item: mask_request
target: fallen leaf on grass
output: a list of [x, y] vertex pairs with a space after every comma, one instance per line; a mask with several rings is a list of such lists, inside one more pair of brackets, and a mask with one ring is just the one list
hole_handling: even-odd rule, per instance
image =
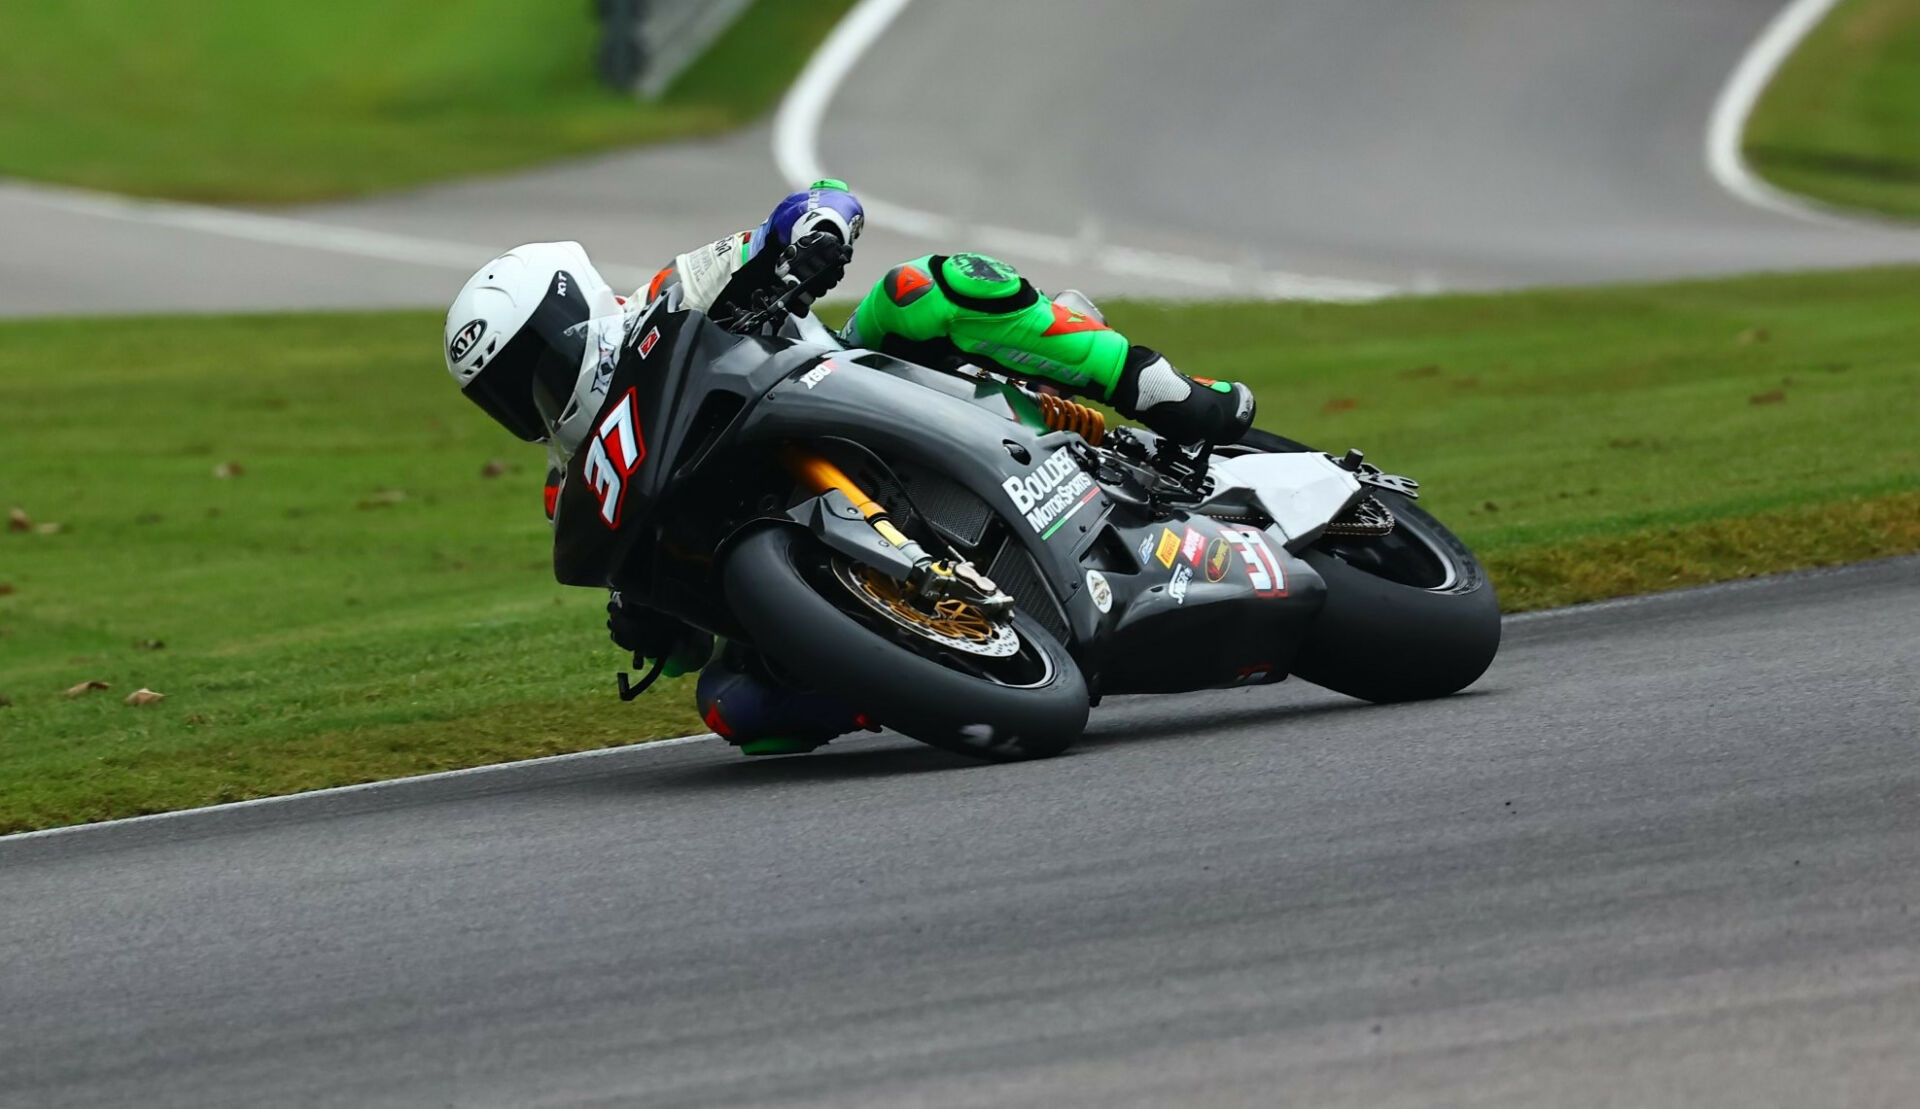
[[1770, 332], [1765, 328], [1756, 327], [1745, 330], [1739, 333], [1736, 340], [1739, 344], [1746, 345], [1770, 340]]
[[68, 698], [77, 698], [93, 691], [103, 691], [111, 688], [108, 682], [100, 680], [89, 680], [77, 684], [67, 689], [64, 695]]
[[13, 703], [9, 698], [3, 695], [0, 695], [0, 708], [12, 707]]
[[404, 502], [406, 498], [404, 490], [381, 490], [361, 500], [356, 507], [363, 509], [390, 507]]
[[1407, 379], [1433, 378], [1441, 373], [1441, 367], [1434, 364], [1428, 364], [1398, 372], [1398, 376]]
[[165, 699], [165, 695], [144, 687], [128, 694], [124, 700], [125, 704], [136, 707], [149, 705], [157, 703]]
[[1786, 393], [1782, 390], [1776, 389], [1750, 396], [1749, 403], [1753, 405], [1763, 405], [1779, 403], [1786, 399]]
[[1494, 502], [1490, 501], [1486, 501], [1483, 505], [1484, 510], [1488, 512], [1496, 512], [1499, 510], [1499, 506]]
[[1323, 412], [1330, 413], [1355, 409], [1359, 403], [1357, 399], [1348, 397], [1331, 399], [1323, 407]]
[[229, 479], [243, 475], [245, 471], [243, 466], [237, 462], [227, 461], [216, 465], [212, 469], [212, 476], [218, 479]]
[[137, 649], [156, 650], [164, 649], [166, 645], [163, 641], [156, 639], [138, 640], [134, 645]]
[[12, 583], [0, 582], [0, 596], [5, 596], [10, 595], [16, 592], [16, 588]]
[[31, 519], [23, 509], [16, 507], [9, 510], [8, 519], [8, 530], [22, 532], [30, 530], [32, 526]]
[[58, 522], [44, 522], [34, 526], [33, 531], [37, 534], [49, 535], [62, 533], [65, 529], [65, 525]]
[[509, 466], [504, 460], [495, 459], [486, 462], [479, 475], [484, 478], [491, 478], [501, 476], [508, 472]]

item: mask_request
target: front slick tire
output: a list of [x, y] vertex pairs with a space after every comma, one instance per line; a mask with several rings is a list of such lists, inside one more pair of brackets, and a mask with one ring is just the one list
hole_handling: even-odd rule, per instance
[[[1051, 756], [1065, 750], [1083, 732], [1090, 708], [1085, 680], [1064, 647], [1022, 614], [1016, 613], [1012, 624], [1035, 668], [1035, 680], [1014, 686], [958, 669], [909, 649], [893, 636], [873, 629], [834, 602], [856, 609], [860, 603], [823, 569], [827, 560], [815, 540], [791, 527], [773, 526], [747, 534], [726, 555], [722, 578], [729, 606], [751, 637], [753, 645], [801, 683], [842, 697], [872, 719], [929, 745], [977, 758], [1002, 761]], [[943, 650], [928, 642], [928, 651]]]

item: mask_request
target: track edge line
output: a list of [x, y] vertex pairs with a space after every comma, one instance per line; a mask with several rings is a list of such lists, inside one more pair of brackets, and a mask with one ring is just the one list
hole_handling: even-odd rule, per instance
[[1729, 194], [1750, 206], [1810, 223], [1857, 230], [1873, 230], [1874, 222], [1789, 192], [1766, 182], [1753, 171], [1744, 154], [1744, 136], [1748, 123], [1767, 87], [1796, 49], [1838, 4], [1840, 0], [1791, 0], [1765, 26], [1743, 54], [1716, 97], [1704, 140], [1705, 161], [1711, 177]]
[[[714, 732], [624, 744], [619, 746], [306, 791], [117, 819], [57, 827], [0, 836], [0, 849], [16, 843], [119, 831], [141, 826], [160, 825], [192, 818], [207, 819], [242, 811], [264, 809], [291, 803], [323, 803], [329, 799], [386, 792], [436, 792], [447, 783], [493, 777], [505, 782], [557, 766], [625, 756], [629, 757], [720, 738]], [[1796, 584], [1812, 578], [1839, 576], [1905, 562], [1920, 568], [1920, 556], [1911, 553], [1827, 567], [1816, 567], [1502, 616], [1503, 626], [1522, 625], [1602, 611], [1688, 601], [1704, 595]]]
[[49, 839], [91, 832], [118, 831], [144, 825], [158, 825], [190, 818], [215, 818], [238, 812], [296, 803], [324, 803], [331, 799], [384, 792], [420, 792], [431, 794], [446, 784], [490, 777], [509, 778], [534, 774], [553, 767], [675, 747], [720, 738], [716, 733], [707, 733], [641, 741], [611, 747], [481, 765], [263, 797], [9, 834], [0, 836], [0, 848], [27, 841]]
[[[1259, 297], [1360, 303], [1401, 294], [1399, 287], [1379, 282], [1276, 271], [1247, 274], [1239, 266], [1105, 244], [1092, 249], [1077, 240], [989, 225], [969, 226], [957, 219], [863, 196], [869, 222], [912, 237], [932, 240], [969, 234], [976, 238], [1029, 243], [1028, 253], [1079, 258], [1113, 276], [1139, 276], [1140, 259], [1157, 260], [1189, 274], [1188, 283], [1231, 291], [1242, 287], [1241, 277], [1252, 277], [1250, 291]], [[778, 170], [791, 188], [800, 189], [831, 175], [824, 170], [818, 150], [819, 128], [835, 95], [851, 71], [913, 0], [863, 0], [830, 32], [781, 101], [773, 124], [772, 153]]]

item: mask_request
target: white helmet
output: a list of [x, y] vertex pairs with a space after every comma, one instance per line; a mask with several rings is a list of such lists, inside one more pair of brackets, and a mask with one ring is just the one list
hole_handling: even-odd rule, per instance
[[620, 301], [577, 242], [524, 244], [487, 263], [466, 283], [451, 305], [446, 321], [444, 352], [448, 369], [466, 396], [519, 438], [534, 442], [546, 438], [572, 396], [582, 369], [600, 353], [590, 350], [588, 320], [621, 314]]

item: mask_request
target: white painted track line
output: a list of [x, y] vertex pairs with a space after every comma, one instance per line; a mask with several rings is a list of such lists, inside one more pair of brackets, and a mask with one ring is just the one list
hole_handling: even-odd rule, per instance
[[325, 799], [396, 790], [411, 790], [423, 786], [508, 774], [517, 775], [574, 762], [604, 759], [641, 749], [651, 752], [719, 738], [716, 733], [705, 733], [524, 760], [520, 760], [245, 800], [124, 818], [52, 828], [0, 836], [0, 844], [65, 836], [93, 831], [163, 824], [181, 819]]
[[1830, 13], [1840, 0], [1791, 0], [1759, 34], [1728, 79], [1714, 105], [1705, 140], [1705, 159], [1712, 177], [1729, 193], [1752, 206], [1793, 218], [1833, 226], [1859, 227], [1862, 223], [1770, 185], [1753, 173], [1742, 152], [1746, 124], [1769, 83], [1805, 37]]
[[434, 267], [473, 268], [495, 255], [491, 248], [329, 225], [258, 213], [181, 202], [139, 199], [69, 188], [11, 182], [0, 184], [0, 194], [39, 206], [99, 218], [179, 228], [255, 242], [315, 249]]
[[[1362, 302], [1393, 295], [1400, 290], [1380, 283], [1235, 266], [1205, 259], [982, 224], [974, 224], [862, 194], [870, 223], [904, 234], [957, 247], [978, 245], [981, 249], [1011, 253], [1057, 263], [1086, 265], [1115, 276], [1134, 278], [1171, 278], [1220, 293], [1262, 298]], [[772, 154], [781, 173], [795, 189], [832, 175], [822, 166], [818, 151], [819, 133], [825, 114], [841, 84], [912, 0], [863, 0], [835, 27], [785, 96], [775, 119]]]
[[[180, 202], [131, 198], [87, 190], [14, 181], [0, 181], [0, 197], [44, 208], [103, 219], [181, 229], [252, 242], [326, 252], [470, 273], [498, 254], [500, 248], [335, 225], [256, 212]], [[638, 265], [611, 263], [596, 267], [618, 288], [646, 284], [655, 269]]]

